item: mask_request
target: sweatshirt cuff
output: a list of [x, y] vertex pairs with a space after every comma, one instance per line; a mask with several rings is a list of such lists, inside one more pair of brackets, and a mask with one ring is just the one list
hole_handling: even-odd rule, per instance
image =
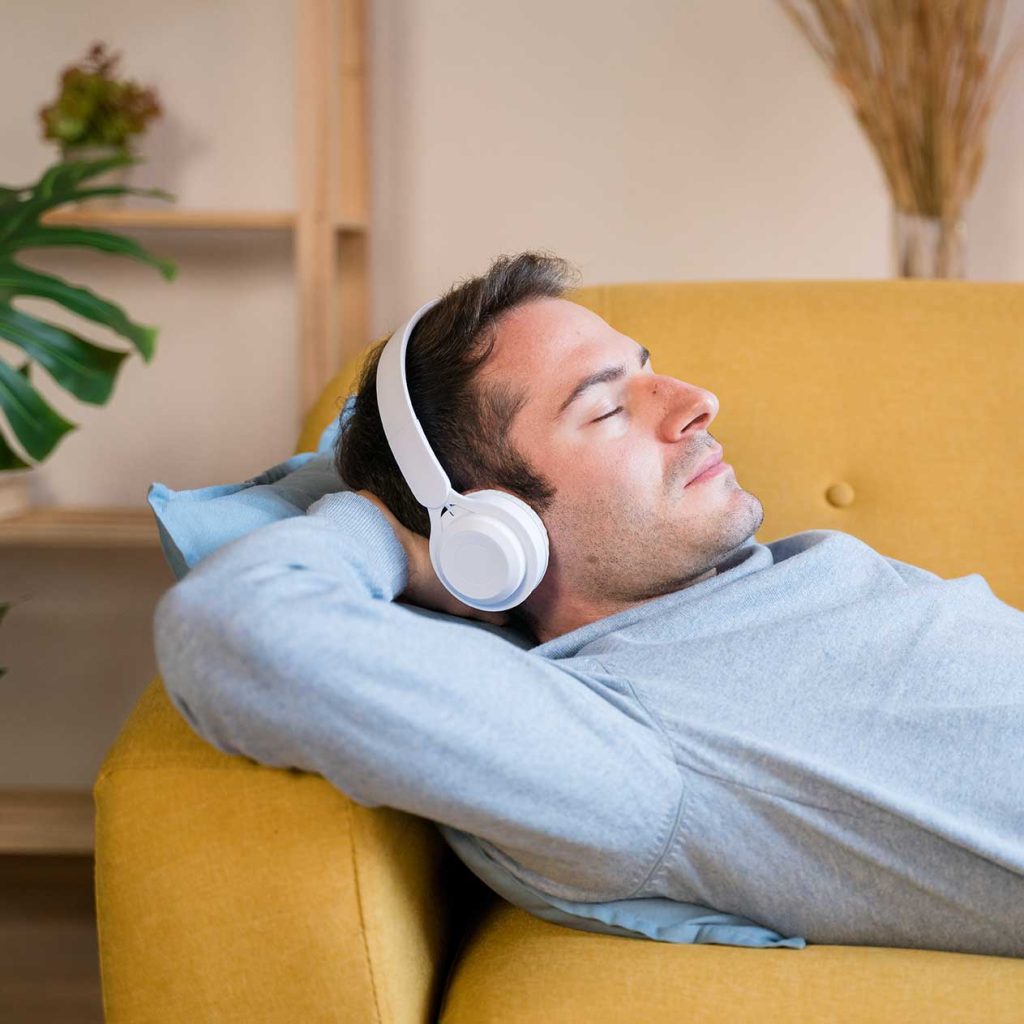
[[350, 491], [326, 493], [307, 507], [306, 516], [315, 521], [325, 523], [343, 532], [366, 556], [366, 561], [375, 574], [379, 572], [379, 581], [394, 598], [406, 589], [408, 578], [408, 555], [384, 513], [369, 499]]

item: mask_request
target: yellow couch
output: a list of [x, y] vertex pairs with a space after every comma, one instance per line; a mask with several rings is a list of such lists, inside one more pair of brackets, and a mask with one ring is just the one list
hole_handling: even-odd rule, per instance
[[[104, 1004], [108, 1024], [387, 1022], [598, 1024], [603, 1021], [892, 1024], [1024, 1021], [1024, 960], [938, 951], [813, 945], [801, 950], [674, 944], [580, 931], [544, 922], [498, 898], [461, 865], [430, 822], [393, 809], [361, 807], [317, 775], [268, 767], [221, 752], [201, 740], [169, 703], [159, 676], [152, 680], [105, 759], [96, 781], [96, 893]], [[722, 407], [711, 433], [723, 444], [740, 483], [765, 505], [761, 543], [813, 527], [846, 530], [888, 555], [952, 578], [980, 571], [1000, 599], [1024, 609], [1024, 397], [1024, 284], [935, 281], [782, 281], [624, 284], [583, 288], [570, 296], [650, 348], [656, 370], [698, 383], [717, 393]], [[353, 385], [362, 353], [331, 381], [305, 423], [295, 451], [310, 451]]]

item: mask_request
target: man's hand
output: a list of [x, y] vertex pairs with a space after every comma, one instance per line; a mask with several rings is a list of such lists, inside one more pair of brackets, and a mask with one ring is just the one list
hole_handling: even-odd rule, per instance
[[373, 502], [385, 515], [408, 555], [408, 579], [406, 587], [400, 596], [419, 606], [467, 618], [472, 618], [498, 625], [506, 625], [509, 620], [508, 612], [491, 612], [473, 608], [455, 597], [439, 580], [430, 559], [428, 539], [406, 528], [394, 515], [384, 502], [372, 492], [364, 489], [355, 492]]

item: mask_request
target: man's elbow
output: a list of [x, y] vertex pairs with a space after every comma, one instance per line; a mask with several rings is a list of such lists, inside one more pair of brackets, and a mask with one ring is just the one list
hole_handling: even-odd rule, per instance
[[203, 726], [200, 702], [204, 684], [200, 655], [203, 645], [205, 615], [192, 599], [191, 590], [183, 580], [168, 590], [158, 601], [153, 617], [153, 636], [156, 664], [166, 692], [171, 702], [199, 735], [208, 738]]

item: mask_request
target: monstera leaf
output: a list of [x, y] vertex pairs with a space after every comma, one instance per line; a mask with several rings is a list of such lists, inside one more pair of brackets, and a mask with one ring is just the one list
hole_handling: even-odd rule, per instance
[[[65, 246], [82, 247], [131, 258], [152, 265], [169, 281], [176, 276], [176, 266], [168, 260], [156, 258], [131, 239], [107, 231], [40, 224], [40, 217], [48, 210], [94, 196], [132, 194], [174, 199], [167, 191], [120, 186], [87, 187], [82, 183], [112, 168], [138, 162], [138, 157], [122, 154], [99, 160], [59, 162], [47, 169], [36, 183], [20, 187], [0, 186], [0, 337], [24, 351], [28, 361], [15, 369], [0, 356], [0, 410], [24, 450], [38, 462], [47, 458], [66, 434], [78, 427], [55, 410], [32, 385], [29, 372], [33, 362], [40, 364], [60, 386], [84, 402], [100, 406], [109, 400], [120, 365], [132, 353], [103, 348], [78, 333], [15, 308], [13, 302], [22, 295], [49, 300], [85, 319], [101, 324], [128, 340], [148, 364], [154, 355], [158, 329], [133, 322], [121, 307], [86, 288], [24, 266], [13, 258], [22, 250]], [[0, 471], [31, 467], [13, 450], [0, 431]]]

